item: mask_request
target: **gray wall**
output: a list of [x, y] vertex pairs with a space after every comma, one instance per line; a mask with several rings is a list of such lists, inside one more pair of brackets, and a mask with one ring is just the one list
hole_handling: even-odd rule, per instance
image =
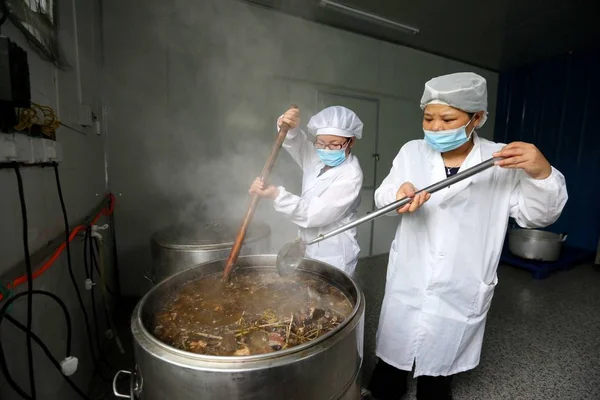
[[[422, 136], [419, 103], [424, 81], [441, 74], [471, 70], [488, 78], [491, 117], [481, 134], [492, 137], [498, 75], [450, 60], [312, 23], [232, 0], [186, 1], [146, 1], [143, 8], [133, 0], [107, 2], [105, 8], [106, 82], [109, 139], [108, 152], [111, 191], [120, 194], [117, 211], [119, 248], [123, 267], [122, 279], [125, 293], [140, 294], [148, 288], [142, 283], [142, 273], [150, 263], [149, 240], [153, 231], [172, 222], [220, 218], [224, 215], [239, 218], [245, 208], [247, 186], [259, 174], [273, 140], [275, 119], [292, 103], [300, 105], [305, 123], [316, 110], [318, 90], [324, 90], [379, 99], [380, 111], [379, 129], [380, 181], [385, 176], [398, 149], [408, 140]], [[269, 222], [275, 233], [272, 242], [273, 251], [295, 236], [295, 227], [273, 212], [269, 204], [262, 204], [257, 217]], [[301, 174], [287, 155], [281, 155], [271, 180], [298, 192]], [[378, 225], [374, 239], [381, 244], [391, 240], [396, 221], [391, 219]]]
[[[20, 32], [9, 23], [2, 26], [2, 34], [11, 38], [28, 51], [33, 101], [51, 106], [63, 122], [71, 126], [77, 126], [79, 102], [93, 106], [96, 115], [100, 115], [100, 63], [98, 2], [93, 0], [60, 1], [60, 39], [68, 60], [74, 68], [69, 72], [58, 71], [50, 64], [41, 60], [29, 46]], [[93, 210], [99, 202], [104, 191], [104, 139], [90, 130], [86, 136], [61, 127], [56, 134], [63, 147], [64, 161], [60, 168], [65, 201], [71, 222], [75, 223]], [[29, 239], [32, 252], [64, 230], [61, 210], [52, 169], [27, 169], [22, 171], [29, 219]], [[15, 174], [10, 170], [0, 170], [0, 185], [2, 192], [0, 199], [0, 275], [3, 284], [26, 271], [13, 268], [24, 258], [21, 236], [21, 216]], [[85, 334], [83, 318], [68, 275], [66, 256], [62, 256], [54, 266], [35, 282], [34, 287], [55, 293], [67, 303], [73, 320], [73, 355], [80, 359], [80, 368], [73, 378], [82, 389], [86, 390], [93, 368]], [[65, 356], [66, 329], [62, 313], [56, 305], [44, 298], [35, 298], [33, 329], [45, 342], [59, 361]], [[38, 347], [34, 344], [35, 364], [38, 398], [67, 400], [80, 398], [66, 384]], [[29, 393], [25, 335], [15, 329], [5, 320], [2, 325], [0, 336], [11, 372], [18, 383]], [[76, 239], [72, 247], [73, 265], [82, 291], [84, 276], [82, 242]], [[0, 374], [0, 399], [15, 400], [20, 398], [9, 386]], [[25, 322], [26, 298], [16, 303], [10, 314]], [[85, 291], [84, 298], [90, 311], [89, 294]], [[79, 58], [79, 71], [75, 67]]]

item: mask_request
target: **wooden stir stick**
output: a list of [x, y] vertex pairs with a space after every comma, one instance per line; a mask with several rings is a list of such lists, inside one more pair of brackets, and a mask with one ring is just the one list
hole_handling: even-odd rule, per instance
[[[233, 267], [237, 261], [240, 251], [244, 241], [247, 230], [251, 222], [257, 205], [260, 199], [256, 194], [252, 194], [251, 201], [242, 223], [238, 231], [236, 239], [229, 255], [223, 276], [224, 281], [228, 281], [231, 272]], [[288, 124], [282, 122], [278, 134], [274, 143], [270, 154], [260, 176], [262, 181], [266, 183], [274, 164], [280, 149], [290, 128]], [[293, 104], [291, 108], [299, 108]]]

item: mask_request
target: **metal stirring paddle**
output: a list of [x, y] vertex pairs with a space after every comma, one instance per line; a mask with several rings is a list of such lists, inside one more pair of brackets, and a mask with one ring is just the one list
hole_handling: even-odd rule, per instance
[[[287, 275], [293, 272], [301, 263], [305, 255], [306, 247], [320, 242], [361, 224], [375, 219], [398, 209], [411, 202], [412, 198], [404, 198], [394, 202], [362, 217], [352, 222], [313, 239], [307, 242], [297, 239], [284, 245], [277, 254], [276, 266], [280, 275]], [[418, 191], [416, 194], [423, 192], [434, 193], [490, 168], [502, 158], [491, 158], [481, 163]]]

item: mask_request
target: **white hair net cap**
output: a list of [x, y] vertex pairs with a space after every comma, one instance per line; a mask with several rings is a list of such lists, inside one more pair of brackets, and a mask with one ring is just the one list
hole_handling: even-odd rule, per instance
[[358, 139], [362, 138], [363, 123], [353, 111], [341, 106], [333, 106], [324, 109], [312, 117], [308, 123], [307, 127], [310, 133], [316, 136], [321, 135], [332, 135], [344, 137], [355, 137]]
[[424, 92], [421, 101], [421, 109], [425, 109], [428, 104], [441, 104], [450, 106], [464, 111], [470, 113], [474, 113], [484, 111], [484, 114], [477, 128], [481, 128], [487, 120], [487, 87], [485, 78], [474, 73], [468, 72], [464, 73], [457, 73], [436, 77], [426, 82]]

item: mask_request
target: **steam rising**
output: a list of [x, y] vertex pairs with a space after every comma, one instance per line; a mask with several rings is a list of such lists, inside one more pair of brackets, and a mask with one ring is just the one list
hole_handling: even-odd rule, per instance
[[[169, 200], [171, 207], [176, 209], [176, 222], [198, 222], [232, 220], [239, 223], [248, 205], [248, 189], [253, 179], [260, 174], [276, 135], [275, 122], [277, 117], [285, 111], [293, 101], [285, 84], [272, 78], [287, 68], [286, 63], [293, 51], [293, 35], [282, 38], [274, 32], [287, 32], [277, 19], [264, 20], [264, 10], [238, 1], [218, 0], [195, 2], [175, 0], [169, 12], [167, 31], [168, 60], [167, 105], [170, 122], [165, 129], [165, 137], [157, 141], [154, 137], [144, 145], [155, 147], [151, 153], [164, 155], [153, 161], [149, 172], [158, 195]], [[274, 249], [295, 236], [295, 227], [273, 211], [270, 202], [263, 201], [254, 220], [264, 220], [271, 225]], [[269, 181], [298, 193], [301, 182], [301, 170], [282, 149]], [[308, 119], [307, 111], [303, 110], [303, 122]], [[197, 47], [190, 47], [189, 43], [197, 43]]]

